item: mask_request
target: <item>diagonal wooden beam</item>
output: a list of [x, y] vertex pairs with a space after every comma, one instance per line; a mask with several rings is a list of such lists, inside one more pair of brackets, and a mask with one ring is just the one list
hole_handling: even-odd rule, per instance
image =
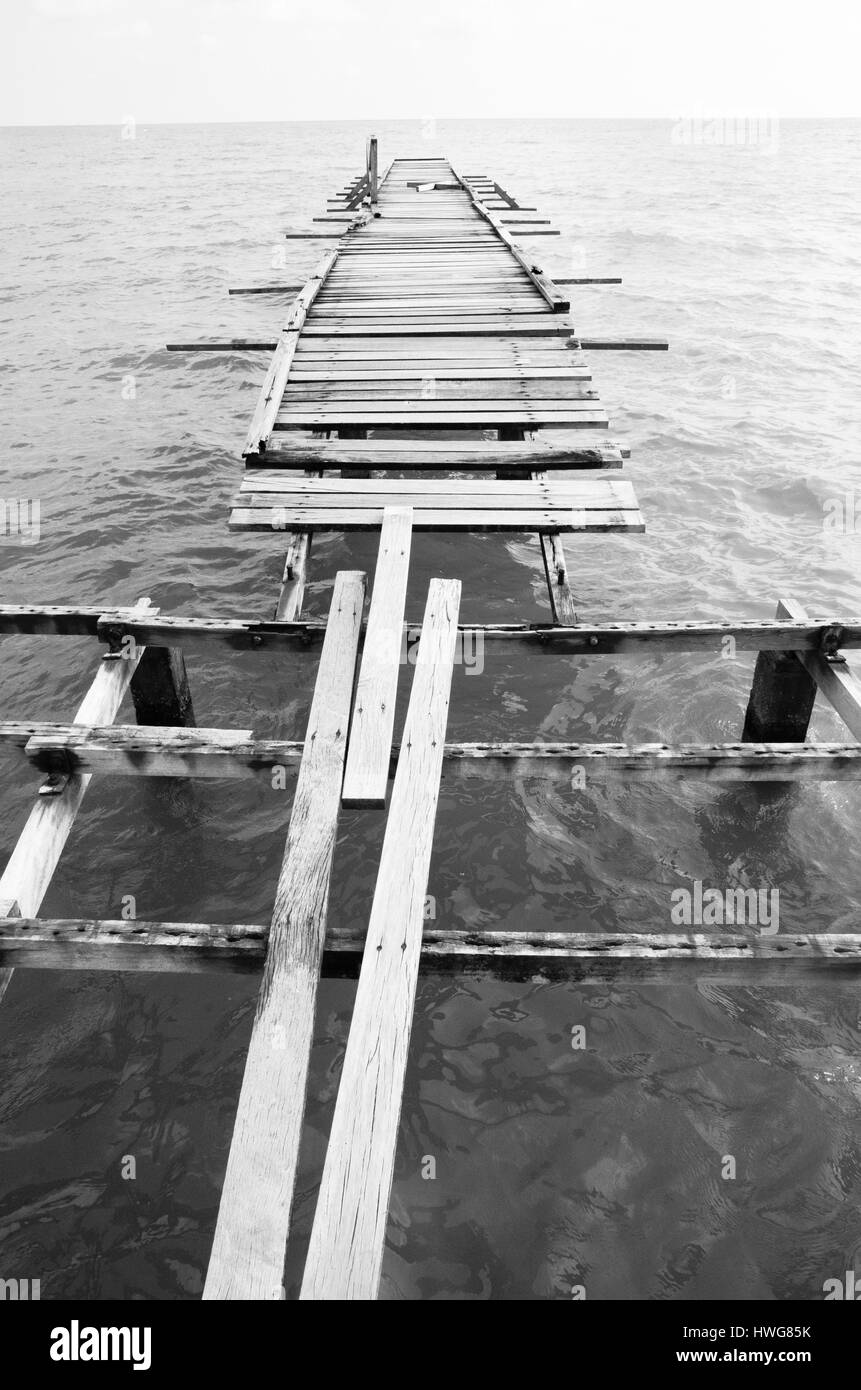
[[[0, 878], [0, 916], [36, 916], [65, 845], [91, 779], [91, 774], [83, 774], [50, 780], [43, 787]], [[111, 724], [116, 716], [146, 648], [132, 644], [128, 655], [105, 657], [75, 716], [75, 724]], [[12, 969], [0, 970], [0, 1000], [4, 995], [12, 976]], [[146, 610], [156, 616], [159, 610], [149, 608], [149, 599], [141, 599], [137, 611]]]
[[326, 919], [351, 702], [365, 591], [365, 575], [343, 571], [337, 575], [314, 693], [271, 924], [267, 954], [241, 1090], [203, 1299], [281, 1299], [283, 1270], [301, 1136], [317, 993], [326, 929]]
[[[855, 738], [861, 739], [861, 682], [844, 658], [838, 656], [830, 659], [818, 652], [800, 652], [795, 653], [797, 659], [822, 693], [830, 702]], [[778, 619], [789, 619], [801, 622], [810, 620], [804, 607], [791, 599], [778, 601], [776, 615]]]

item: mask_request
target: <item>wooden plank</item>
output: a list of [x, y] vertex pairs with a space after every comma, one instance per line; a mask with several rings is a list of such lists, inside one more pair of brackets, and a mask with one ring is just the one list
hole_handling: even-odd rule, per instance
[[664, 339], [639, 337], [633, 338], [616, 338], [587, 336], [571, 340], [571, 346], [586, 351], [638, 351], [642, 350], [653, 351], [668, 351], [668, 341]]
[[[659, 931], [580, 933], [447, 928], [425, 923], [421, 944], [420, 973], [466, 976], [482, 973], [513, 980], [654, 984], [713, 980], [725, 986], [784, 986], [815, 981], [856, 983], [861, 973], [861, 933], [781, 934], [759, 937], [719, 930], [709, 933], [667, 933]], [[265, 957], [269, 926], [84, 919], [38, 919], [0, 919], [0, 967], [69, 970], [260, 973]], [[359, 973], [366, 933], [363, 925], [328, 926], [321, 973], [324, 978], [353, 978]]]
[[507, 248], [512, 256], [523, 269], [554, 312], [567, 312], [570, 308], [570, 301], [544, 273], [516, 244], [508, 232], [482, 199], [479, 193], [465, 184], [473, 204], [479, 216], [488, 223]]
[[296, 349], [300, 331], [310, 308], [338, 254], [336, 249], [325, 253], [292, 305], [277, 345], [255, 408], [244, 450], [244, 454], [254, 454], [264, 449], [271, 432]]
[[238, 494], [275, 493], [316, 505], [330, 504], [351, 507], [386, 505], [403, 506], [412, 504], [446, 506], [487, 506], [518, 501], [531, 505], [537, 502], [549, 505], [588, 505], [605, 506], [611, 503], [627, 507], [636, 506], [633, 485], [626, 479], [608, 479], [602, 476], [558, 479], [544, 476], [497, 480], [453, 478], [372, 478], [360, 489], [349, 479], [331, 478], [285, 477], [284, 471], [257, 467], [246, 471]]
[[[457, 323], [425, 323], [408, 321], [401, 323], [378, 323], [359, 320], [352, 323], [340, 321], [308, 323], [303, 332], [308, 339], [330, 339], [335, 342], [353, 337], [363, 338], [400, 336], [417, 337], [446, 337], [450, 338], [492, 336], [503, 334], [508, 337], [540, 337], [571, 333], [570, 325], [560, 324], [554, 328], [554, 319], [549, 316], [532, 321], [527, 316], [518, 321], [492, 320], [464, 325]], [[646, 346], [644, 344], [627, 343], [626, 348]]]
[[429, 871], [456, 641], [460, 586], [456, 580], [431, 580], [398, 770], [396, 776], [343, 1068], [302, 1283], [301, 1299], [375, 1299], [378, 1290], [421, 946], [424, 902]]
[[346, 807], [384, 807], [388, 784], [398, 680], [401, 661], [403, 624], [409, 566], [413, 508], [388, 506], [384, 509], [373, 592], [351, 722], [342, 800]]
[[301, 1135], [317, 990], [323, 947], [351, 700], [365, 590], [364, 575], [341, 572], [337, 576], [309, 719], [271, 924], [266, 957], [203, 1296], [205, 1300], [282, 1298], [283, 1269]]
[[279, 433], [270, 443], [264, 455], [249, 460], [245, 476], [254, 476], [258, 463], [266, 468], [295, 469], [317, 463], [326, 468], [364, 466], [373, 469], [415, 469], [458, 468], [473, 471], [519, 468], [538, 465], [543, 469], [622, 467], [623, 451], [617, 443], [585, 440], [582, 446], [571, 444], [556, 444], [544, 439], [517, 447], [511, 444], [480, 440], [445, 441], [376, 439], [363, 446], [333, 444], [319, 447], [315, 442], [301, 440], [293, 441]]
[[[645, 527], [639, 510], [570, 508], [544, 509], [522, 507], [503, 510], [468, 510], [423, 509], [415, 513], [413, 531], [538, 531], [587, 532], [622, 531], [642, 533]], [[247, 505], [233, 507], [229, 517], [229, 529], [261, 531], [306, 529], [313, 531], [355, 531], [376, 530], [381, 526], [383, 509], [370, 507], [349, 511], [345, 509], [300, 507], [286, 501], [279, 503], [275, 494], [259, 506]], [[252, 496], [242, 499], [246, 504], [255, 502]]]
[[425, 409], [419, 404], [407, 410], [402, 402], [382, 403], [375, 408], [373, 402], [363, 403], [362, 409], [352, 404], [342, 408], [336, 403], [282, 404], [273, 429], [302, 427], [339, 429], [348, 425], [388, 429], [427, 428], [449, 429], [464, 426], [480, 429], [496, 428], [501, 424], [519, 425], [524, 428], [537, 428], [566, 425], [573, 428], [609, 428], [609, 417], [592, 403], [561, 402], [549, 408], [540, 403], [470, 402], [453, 402], [449, 409], [434, 408], [431, 400]]
[[245, 287], [231, 287], [228, 291], [228, 295], [282, 294], [295, 294], [301, 290], [302, 285], [279, 285], [275, 284]]

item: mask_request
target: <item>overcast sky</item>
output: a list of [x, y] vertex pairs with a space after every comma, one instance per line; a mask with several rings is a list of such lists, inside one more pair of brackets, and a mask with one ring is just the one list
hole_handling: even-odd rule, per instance
[[113, 0], [0, 0], [0, 124], [120, 123], [128, 115], [140, 122], [515, 116], [574, 116], [859, 115], [861, 6], [851, 0], [711, 0], [470, 0]]

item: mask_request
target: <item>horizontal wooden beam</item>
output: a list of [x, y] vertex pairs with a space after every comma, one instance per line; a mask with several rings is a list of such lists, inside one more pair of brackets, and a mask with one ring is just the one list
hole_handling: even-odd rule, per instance
[[169, 352], [201, 352], [272, 351], [278, 346], [278, 340], [274, 338], [260, 339], [236, 339], [185, 341], [165, 343], [165, 349]]
[[426, 441], [407, 442], [377, 439], [368, 442], [336, 440], [291, 444], [280, 448], [280, 434], [272, 437], [265, 453], [248, 456], [246, 478], [258, 467], [290, 470], [360, 468], [377, 471], [412, 471], [454, 469], [497, 472], [503, 475], [510, 469], [621, 469], [625, 457], [630, 456], [630, 449], [610, 440], [599, 444], [590, 440], [582, 445], [522, 444], [518, 446], [502, 441], [474, 441], [481, 447], [473, 449], [469, 441], [435, 441], [436, 449], [422, 447]]
[[[760, 937], [739, 933], [591, 933], [449, 929], [424, 923], [420, 968], [425, 972], [490, 973], [519, 980], [559, 979], [599, 984], [621, 981], [664, 984], [669, 980], [714, 978], [727, 985], [785, 985], [819, 976], [856, 981], [861, 973], [861, 934], [781, 934]], [[0, 918], [0, 967], [70, 970], [260, 973], [266, 952], [269, 927], [261, 925], [83, 919], [42, 919]], [[328, 927], [322, 971], [326, 977], [355, 977], [361, 962], [365, 933], [362, 927]]]
[[[549, 779], [577, 791], [591, 783], [615, 778], [654, 780], [692, 778], [718, 781], [861, 780], [861, 743], [710, 743], [670, 745], [653, 743], [509, 742], [447, 742], [444, 775], [457, 780], [485, 779], [494, 781], [527, 777]], [[273, 767], [293, 768], [302, 760], [302, 742], [255, 738], [251, 731], [157, 726], [93, 726], [7, 721], [0, 723], [0, 746], [21, 751], [42, 772], [68, 775], [83, 773], [164, 777], [233, 778], [269, 774]], [[398, 747], [392, 749], [390, 776], [397, 765]]]
[[297, 294], [301, 289], [302, 285], [260, 285], [262, 286], [238, 287], [231, 287], [228, 291], [228, 295], [284, 294]]
[[[307, 336], [341, 337], [388, 336], [471, 336], [496, 335], [539, 336], [568, 331], [565, 326], [554, 327], [554, 320], [548, 316], [547, 323], [537, 322], [523, 326], [512, 320], [501, 326], [477, 324], [469, 327], [462, 321], [436, 325], [402, 325], [392, 321], [383, 326], [369, 326], [358, 323], [353, 327], [345, 327], [339, 319], [337, 327], [327, 328], [325, 319], [315, 321], [313, 328], [306, 331]], [[667, 339], [638, 337], [618, 338], [588, 336], [571, 340], [570, 347], [587, 351], [667, 351], [669, 346]], [[272, 351], [277, 347], [277, 340], [273, 338], [261, 339], [229, 339], [166, 343], [166, 350], [174, 352]]]
[[[472, 652], [480, 648], [487, 655], [539, 650], [557, 655], [600, 656], [626, 654], [647, 656], [658, 651], [697, 652], [711, 656], [733, 656], [739, 651], [781, 650], [835, 655], [842, 649], [861, 648], [861, 620], [817, 618], [727, 621], [631, 621], [597, 624], [580, 623], [568, 626], [517, 624], [460, 625], [461, 642]], [[265, 650], [284, 643], [301, 648], [318, 646], [325, 631], [325, 621], [281, 621], [180, 617], [142, 618], [138, 609], [76, 606], [0, 604], [0, 635], [96, 636], [114, 648], [120, 661], [132, 638], [138, 645], [160, 645], [207, 652], [217, 645], [236, 651]], [[417, 643], [419, 629], [414, 623], [405, 625], [407, 646]]]
[[569, 344], [572, 348], [588, 351], [668, 351], [669, 344], [666, 339], [640, 337], [624, 338], [618, 338], [591, 336], [572, 338]]

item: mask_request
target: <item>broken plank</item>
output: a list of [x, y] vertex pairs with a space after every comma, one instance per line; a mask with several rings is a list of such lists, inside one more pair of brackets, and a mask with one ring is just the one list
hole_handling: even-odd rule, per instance
[[383, 513], [377, 564], [350, 729], [342, 802], [345, 807], [385, 807], [398, 681], [403, 640], [403, 623], [409, 563], [413, 512], [410, 506], [387, 506]]

